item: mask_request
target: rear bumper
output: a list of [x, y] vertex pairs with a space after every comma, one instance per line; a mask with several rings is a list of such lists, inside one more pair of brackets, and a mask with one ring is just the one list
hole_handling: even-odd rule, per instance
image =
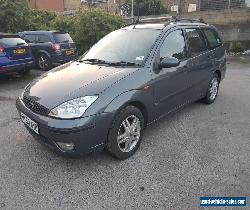
[[77, 52], [75, 55], [69, 56], [64, 55], [56, 54], [51, 55], [52, 64], [56, 64], [60, 63], [60, 64], [72, 61], [73, 60], [77, 59], [78, 55]]
[[[27, 129], [32, 135], [36, 139], [41, 143], [44, 144], [57, 153], [68, 156], [77, 156], [85, 154], [96, 150], [103, 149], [107, 138], [109, 127], [111, 123], [112, 117], [112, 113], [104, 113], [92, 116], [71, 120], [62, 120], [36, 114], [27, 108], [19, 98], [16, 103], [17, 110], [23, 113], [38, 124], [39, 130], [39, 135], [37, 134], [27, 126], [25, 125]], [[58, 146], [57, 142], [69, 143], [73, 143], [75, 146], [74, 150], [70, 151], [64, 151]]]
[[31, 61], [28, 61], [16, 64], [12, 64], [8, 65], [0, 66], [0, 73], [9, 73], [19, 71], [25, 71], [33, 67], [34, 67], [34, 63], [32, 59]]

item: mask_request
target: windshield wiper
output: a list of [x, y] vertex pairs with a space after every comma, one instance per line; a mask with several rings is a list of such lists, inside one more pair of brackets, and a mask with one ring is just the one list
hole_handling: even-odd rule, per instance
[[110, 63], [110, 65], [115, 66], [140, 66], [140, 64], [132, 62], [122, 61], [118, 61], [120, 62], [114, 62]]
[[83, 60], [78, 60], [78, 62], [88, 62], [98, 64], [111, 64], [103, 60], [99, 59], [85, 59]]

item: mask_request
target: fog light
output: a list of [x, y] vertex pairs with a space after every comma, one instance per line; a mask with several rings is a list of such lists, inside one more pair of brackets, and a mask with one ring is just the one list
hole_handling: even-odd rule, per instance
[[63, 150], [66, 151], [70, 151], [74, 149], [75, 147], [76, 146], [72, 143], [67, 143], [57, 142], [58, 146]]

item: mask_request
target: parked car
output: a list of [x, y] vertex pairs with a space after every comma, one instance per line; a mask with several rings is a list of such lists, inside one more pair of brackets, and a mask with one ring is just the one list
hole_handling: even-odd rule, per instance
[[33, 54], [35, 58], [36, 63], [39, 68], [43, 70], [47, 70], [51, 69], [53, 65], [62, 64], [73, 60], [77, 58], [78, 54], [76, 48], [76, 46], [69, 34], [65, 32], [57, 31], [26, 31], [18, 33], [20, 37], [27, 41], [31, 48]]
[[246, 56], [250, 55], [250, 50], [245, 50], [247, 51], [244, 51], [243, 55], [248, 55]]
[[166, 23], [140, 23], [125, 27], [111, 33], [95, 44], [80, 60], [63, 65], [52, 70], [27, 86], [17, 101], [17, 108], [24, 123], [32, 135], [40, 141], [61, 154], [77, 155], [104, 148], [117, 158], [122, 159], [128, 158], [136, 152], [142, 140], [143, 128], [160, 118], [176, 111], [193, 102], [200, 100], [207, 104], [213, 103], [216, 99], [218, 93], [220, 82], [224, 79], [226, 71], [226, 60], [225, 51], [222, 41], [214, 27], [202, 22], [173, 20]]
[[0, 33], [0, 74], [5, 73], [18, 72], [23, 73], [27, 73], [29, 70], [33, 65], [33, 58], [31, 54], [30, 49], [27, 43], [18, 36], [13, 34], [10, 34]]

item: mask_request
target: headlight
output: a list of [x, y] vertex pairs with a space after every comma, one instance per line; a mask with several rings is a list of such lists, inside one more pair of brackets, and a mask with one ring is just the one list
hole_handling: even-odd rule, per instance
[[50, 111], [49, 116], [50, 116], [63, 119], [67, 119], [78, 118], [82, 116], [87, 109], [93, 102], [97, 100], [98, 96], [84, 96], [86, 97], [82, 97], [71, 100], [64, 103], [55, 108]]

